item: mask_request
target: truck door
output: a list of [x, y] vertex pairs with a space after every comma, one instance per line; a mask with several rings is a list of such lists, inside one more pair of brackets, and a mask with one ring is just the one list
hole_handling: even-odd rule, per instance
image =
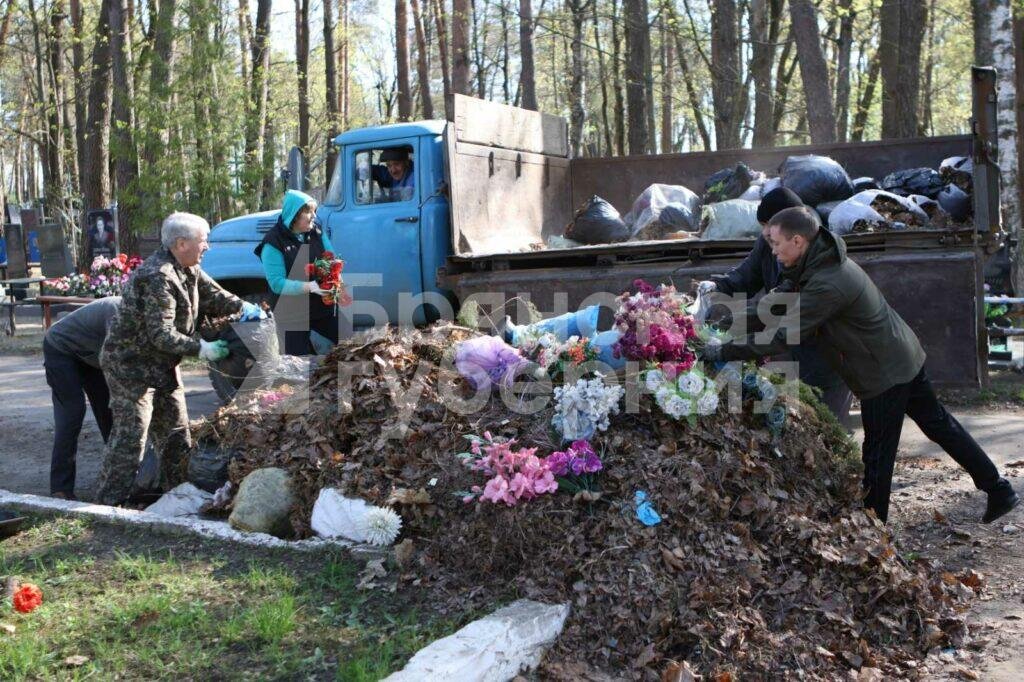
[[[345, 208], [328, 216], [328, 229], [336, 252], [346, 263], [343, 277], [353, 297], [353, 324], [359, 328], [374, 324], [408, 322], [398, 318], [400, 294], [418, 295], [422, 293], [420, 233], [420, 199], [424, 170], [417, 164], [418, 138], [412, 137], [348, 146], [343, 151], [342, 163], [348, 164], [341, 175], [345, 180]], [[405, 173], [396, 172], [403, 158], [409, 165]], [[421, 323], [423, 319], [414, 319], [412, 323]], [[422, 309], [416, 314], [422, 318]]]

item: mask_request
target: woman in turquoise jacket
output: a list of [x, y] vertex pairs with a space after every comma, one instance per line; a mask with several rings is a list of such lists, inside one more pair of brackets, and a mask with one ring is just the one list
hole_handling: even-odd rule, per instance
[[305, 193], [295, 190], [288, 190], [285, 195], [281, 212], [276, 224], [266, 235], [254, 251], [261, 261], [271, 292], [271, 301], [280, 336], [283, 330], [284, 352], [291, 355], [306, 355], [313, 352], [309, 332], [314, 331], [334, 343], [338, 341], [337, 306], [325, 304], [321, 296], [325, 293], [306, 273], [306, 266], [322, 256], [326, 250], [322, 232], [315, 219], [316, 201]]

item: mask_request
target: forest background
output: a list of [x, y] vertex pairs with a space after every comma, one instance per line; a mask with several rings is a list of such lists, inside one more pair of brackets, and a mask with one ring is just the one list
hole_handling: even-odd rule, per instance
[[312, 185], [322, 185], [335, 163], [330, 140], [342, 130], [397, 121], [445, 117], [446, 93], [463, 93], [566, 117], [573, 156], [596, 156], [697, 151], [968, 133], [972, 64], [994, 65], [1000, 70], [1000, 161], [1004, 184], [1004, 226], [1020, 231], [1017, 73], [1024, 40], [1024, 0], [393, 0], [0, 0], [0, 202], [42, 203], [49, 214], [61, 218], [72, 235], [80, 211], [118, 202], [122, 234], [131, 250], [133, 235], [151, 234], [168, 211], [186, 210], [216, 221], [279, 203], [278, 172], [293, 144], [305, 150], [313, 166]]

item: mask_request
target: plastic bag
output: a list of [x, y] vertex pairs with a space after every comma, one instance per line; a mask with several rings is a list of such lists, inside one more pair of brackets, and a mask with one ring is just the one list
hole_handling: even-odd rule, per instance
[[197, 487], [210, 493], [214, 493], [228, 481], [228, 467], [231, 461], [238, 456], [236, 452], [228, 450], [204, 442], [199, 444], [189, 460], [187, 473], [188, 481]]
[[789, 156], [780, 167], [780, 174], [782, 178], [782, 185], [796, 193], [806, 205], [814, 206], [831, 201], [839, 201], [849, 198], [855, 191], [848, 175], [841, 165], [829, 157], [815, 155]]
[[877, 182], [874, 178], [866, 176], [856, 178], [852, 182], [855, 194], [862, 191], [874, 189], [880, 189], [880, 188]]
[[668, 223], [662, 218], [662, 214], [669, 205], [673, 208], [668, 217], [674, 221], [672, 227], [676, 230], [696, 230], [699, 223], [700, 198], [693, 192], [684, 186], [661, 184], [652, 184], [638, 196], [629, 212], [622, 220], [630, 228], [633, 237], [656, 222]]
[[681, 231], [696, 232], [699, 228], [699, 211], [694, 211], [689, 207], [679, 203], [670, 203], [663, 208], [659, 217], [659, 222], [672, 230]]
[[856, 232], [866, 232], [887, 227], [887, 223], [883, 217], [869, 205], [860, 203], [851, 199], [842, 202], [830, 212], [828, 224], [829, 230], [840, 237]]
[[929, 225], [934, 228], [943, 229], [947, 227], [949, 220], [949, 215], [941, 206], [937, 200], [926, 197], [922, 195], [911, 195], [907, 198], [922, 209], [927, 215]]
[[755, 181], [764, 181], [764, 173], [752, 171], [746, 164], [740, 162], [733, 168], [723, 169], [711, 175], [705, 182], [702, 203], [707, 204], [739, 198]]
[[154, 493], [160, 490], [160, 476], [161, 472], [160, 459], [151, 442], [147, 442], [143, 456], [138, 467], [132, 487], [133, 494], [139, 494]]
[[918, 194], [934, 199], [943, 188], [944, 184], [938, 172], [930, 168], [922, 167], [902, 170], [891, 173], [884, 178], [880, 184], [881, 189], [903, 196], [908, 196], [912, 194]]
[[922, 227], [928, 225], [929, 221], [927, 213], [911, 199], [883, 190], [866, 190], [850, 198], [854, 202], [869, 206], [882, 215], [885, 220], [892, 223], [900, 222], [910, 227]]
[[229, 518], [229, 523], [232, 527], [242, 531], [267, 533], [280, 537], [289, 537], [294, 533], [289, 518], [290, 509], [294, 500], [290, 478], [287, 472], [279, 468], [262, 468], [253, 470], [242, 481], [234, 501], [234, 508]]
[[616, 357], [614, 351], [614, 346], [620, 341], [622, 334], [618, 329], [611, 329], [597, 334], [590, 339], [591, 346], [597, 351], [597, 360], [616, 370], [625, 367], [626, 361], [626, 357]]
[[827, 226], [830, 213], [840, 204], [843, 202], [839, 201], [832, 201], [830, 202], [826, 202], [815, 207], [815, 209], [821, 219], [823, 224]]
[[964, 222], [968, 220], [972, 213], [973, 207], [970, 195], [956, 184], [948, 184], [938, 195], [937, 200], [944, 210], [948, 212], [952, 219], [957, 222]]
[[548, 237], [545, 248], [553, 250], [575, 248], [583, 245], [582, 243], [569, 239], [559, 235], [553, 235]]
[[586, 244], [600, 244], [620, 242], [629, 239], [631, 232], [621, 218], [619, 212], [608, 202], [598, 196], [594, 195], [582, 206], [577, 210], [572, 221], [565, 230], [564, 237]]
[[759, 201], [763, 196], [763, 183], [753, 183], [737, 198], [752, 201]]
[[707, 205], [702, 208], [702, 225], [701, 240], [754, 239], [761, 233], [761, 226], [757, 219], [757, 211], [758, 203], [744, 200], [736, 199]]
[[455, 365], [457, 370], [475, 389], [488, 389], [493, 383], [503, 382], [510, 386], [517, 370], [528, 362], [518, 351], [507, 344], [500, 338], [492, 336], [480, 336], [463, 341], [456, 346], [455, 355]]
[[971, 157], [959, 156], [950, 157], [942, 161], [939, 168], [939, 174], [943, 182], [947, 184], [954, 184], [962, 190], [968, 193], [972, 191], [973, 181], [973, 161]]

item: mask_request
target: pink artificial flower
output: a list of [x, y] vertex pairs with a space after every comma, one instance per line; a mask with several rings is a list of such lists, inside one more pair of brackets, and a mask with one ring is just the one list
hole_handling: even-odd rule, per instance
[[509, 506], [514, 506], [515, 501], [509, 493], [509, 485], [507, 480], [503, 477], [499, 475], [492, 478], [487, 482], [481, 495], [482, 499], [495, 503], [503, 502]]
[[544, 470], [533, 482], [533, 490], [536, 495], [557, 492], [558, 485], [551, 470]]
[[529, 498], [532, 492], [532, 485], [530, 479], [522, 473], [515, 473], [512, 478], [509, 488], [511, 495], [517, 500], [524, 497]]

